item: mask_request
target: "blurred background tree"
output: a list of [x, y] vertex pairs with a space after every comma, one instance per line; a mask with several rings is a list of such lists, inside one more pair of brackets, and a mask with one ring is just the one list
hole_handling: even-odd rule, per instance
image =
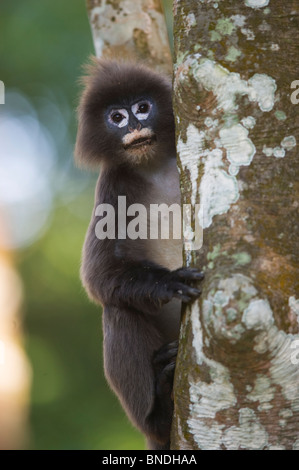
[[[76, 131], [76, 109], [80, 88], [78, 80], [82, 72], [82, 66], [94, 51], [86, 9], [85, 0], [68, 3], [55, 0], [27, 0], [27, 2], [2, 0], [0, 20], [0, 78], [5, 84], [5, 105], [0, 105], [0, 209], [5, 221], [5, 236], [0, 237], [0, 247], [14, 253], [18, 269], [24, 284], [24, 299], [23, 307], [26, 351], [33, 371], [30, 412], [30, 427], [29, 446], [34, 449], [144, 449], [143, 437], [131, 426], [116, 399], [109, 389], [103, 377], [100, 310], [88, 301], [79, 279], [81, 249], [91, 213], [96, 175], [77, 170], [73, 163], [73, 149]], [[171, 25], [171, 0], [165, 2]]]

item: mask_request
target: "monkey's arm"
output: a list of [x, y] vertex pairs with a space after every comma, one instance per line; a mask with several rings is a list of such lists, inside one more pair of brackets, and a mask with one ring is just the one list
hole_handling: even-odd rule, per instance
[[[104, 305], [111, 305], [123, 307], [128, 306], [147, 313], [155, 313], [162, 305], [175, 297], [185, 302], [199, 296], [201, 291], [186, 284], [194, 281], [199, 281], [203, 279], [203, 274], [196, 269], [183, 268], [173, 271], [161, 266], [146, 259], [147, 255], [139, 244], [139, 240], [97, 239], [96, 234], [96, 225], [99, 219], [93, 216], [89, 227], [84, 245], [81, 274], [82, 281], [90, 297], [95, 301]], [[148, 192], [147, 183], [138, 175], [132, 171], [125, 168], [103, 171], [97, 185], [96, 192], [96, 206], [102, 203], [109, 203], [116, 211], [116, 225], [118, 220], [118, 194], [126, 195], [127, 207], [141, 199], [142, 194]], [[119, 228], [116, 226], [116, 234]]]
[[185, 283], [203, 280], [203, 274], [196, 269], [182, 268], [172, 271], [146, 260], [136, 261], [115, 256], [115, 240], [97, 240], [94, 230], [93, 222], [89, 229], [84, 248], [81, 273], [83, 283], [90, 297], [95, 301], [104, 305], [127, 306], [148, 313], [155, 313], [164, 304], [174, 298], [187, 302], [200, 295], [201, 291]]

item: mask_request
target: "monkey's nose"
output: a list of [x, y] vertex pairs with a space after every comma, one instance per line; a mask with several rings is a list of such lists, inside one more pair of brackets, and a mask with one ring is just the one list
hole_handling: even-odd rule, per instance
[[140, 131], [142, 127], [140, 123], [138, 122], [136, 126], [136, 129], [135, 129], [130, 126], [128, 126], [128, 129], [130, 133], [134, 132], [135, 130]]

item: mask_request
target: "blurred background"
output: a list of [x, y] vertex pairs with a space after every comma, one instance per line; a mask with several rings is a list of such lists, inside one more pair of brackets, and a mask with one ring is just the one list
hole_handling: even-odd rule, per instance
[[[80, 89], [78, 82], [83, 65], [94, 51], [84, 0], [70, 2], [54, 0], [13, 0], [0, 0], [0, 80], [5, 84], [5, 104], [0, 104], [0, 448], [63, 449], [144, 449], [144, 439], [131, 425], [104, 379], [102, 361], [101, 310], [88, 301], [79, 279], [81, 249], [93, 206], [93, 197], [96, 175], [74, 168], [73, 153], [76, 131], [76, 110]], [[167, 1], [168, 16], [171, 17], [171, 1]]]

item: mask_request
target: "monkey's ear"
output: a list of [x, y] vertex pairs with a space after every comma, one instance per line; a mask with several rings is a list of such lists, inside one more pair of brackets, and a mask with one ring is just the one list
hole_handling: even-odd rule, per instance
[[92, 145], [92, 140], [91, 130], [88, 124], [89, 119], [88, 119], [86, 107], [84, 100], [84, 96], [83, 94], [80, 104], [78, 108], [78, 126], [77, 135], [74, 153], [75, 159], [77, 166], [82, 167], [96, 168], [101, 160], [95, 154], [95, 145]]
[[95, 132], [95, 124], [96, 116], [92, 117], [93, 113], [89, 105], [90, 98], [86, 95], [89, 95], [88, 88], [83, 92], [77, 112], [78, 124], [77, 136], [74, 153], [76, 164], [80, 167], [87, 167], [93, 169], [97, 169], [101, 160], [101, 156], [97, 145], [98, 143], [98, 139]]
[[91, 56], [89, 62], [83, 66], [84, 74], [78, 81], [79, 86], [81, 86], [83, 90], [81, 93], [79, 104], [77, 110], [77, 117], [78, 125], [76, 141], [74, 152], [75, 162], [79, 167], [94, 167], [95, 165], [90, 163], [93, 161], [91, 149], [88, 144], [87, 140], [89, 132], [88, 126], [87, 105], [87, 99], [88, 89], [90, 86], [90, 78], [94, 73], [94, 69], [96, 65], [96, 58]]
[[97, 170], [102, 160], [111, 152], [111, 143], [109, 149], [109, 141], [105, 127], [103, 114], [101, 105], [97, 103], [96, 94], [88, 85], [82, 95], [77, 112], [78, 120], [78, 128], [74, 154], [76, 164], [80, 167], [86, 167]]

